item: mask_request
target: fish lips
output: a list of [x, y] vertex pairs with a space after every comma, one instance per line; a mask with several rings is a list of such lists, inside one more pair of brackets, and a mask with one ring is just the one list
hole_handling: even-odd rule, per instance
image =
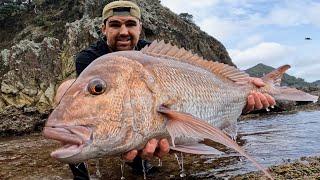
[[91, 128], [86, 126], [53, 126], [51, 127], [44, 127], [43, 135], [47, 138], [49, 139], [53, 139], [61, 142], [64, 146], [56, 150], [51, 153], [51, 157], [55, 158], [59, 160], [62, 160], [66, 158], [69, 158], [78, 154], [82, 151], [85, 146], [87, 146], [92, 143], [93, 136], [93, 132]]

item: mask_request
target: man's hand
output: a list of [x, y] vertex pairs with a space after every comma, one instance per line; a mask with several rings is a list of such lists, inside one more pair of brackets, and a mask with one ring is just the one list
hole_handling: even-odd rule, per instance
[[[276, 103], [273, 97], [272, 98], [269, 94], [257, 92], [251, 92], [247, 99], [247, 104], [243, 111], [245, 113], [247, 113], [254, 110], [258, 110], [263, 108], [265, 109], [271, 106], [274, 106]], [[259, 78], [250, 78], [250, 82], [252, 83], [259, 88], [265, 86], [265, 83]]]
[[167, 139], [162, 139], [159, 141], [156, 139], [151, 139], [146, 145], [143, 150], [142, 149], [139, 153], [137, 150], [132, 150], [123, 155], [123, 159], [128, 161], [132, 161], [138, 154], [144, 159], [150, 159], [154, 156], [161, 158], [168, 153], [170, 149], [169, 147], [169, 143]]

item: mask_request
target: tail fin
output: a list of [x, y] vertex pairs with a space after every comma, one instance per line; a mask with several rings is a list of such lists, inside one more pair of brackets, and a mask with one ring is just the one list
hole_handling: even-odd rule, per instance
[[295, 88], [285, 87], [280, 87], [281, 80], [283, 76], [283, 75], [290, 67], [290, 65], [284, 65], [269, 73], [262, 78], [263, 80], [267, 85], [267, 86], [262, 88], [263, 90], [271, 95], [277, 100], [301, 101], [309, 101], [316, 102], [318, 101], [318, 97], [302, 91]]

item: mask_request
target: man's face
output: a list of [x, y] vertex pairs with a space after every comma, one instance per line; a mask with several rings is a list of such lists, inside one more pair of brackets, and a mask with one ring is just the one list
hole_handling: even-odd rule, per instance
[[133, 50], [136, 45], [137, 45], [141, 31], [142, 27], [141, 23], [137, 18], [130, 16], [112, 16], [107, 19], [102, 27], [102, 31], [105, 36], [106, 36], [109, 47], [114, 51], [116, 51]]

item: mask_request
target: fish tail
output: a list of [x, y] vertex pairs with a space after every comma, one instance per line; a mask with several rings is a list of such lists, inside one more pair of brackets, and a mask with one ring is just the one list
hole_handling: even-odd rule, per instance
[[290, 65], [283, 65], [269, 73], [265, 75], [262, 79], [266, 84], [267, 85], [262, 88], [261, 87], [262, 92], [265, 92], [271, 95], [277, 100], [302, 101], [307, 101], [316, 102], [318, 101], [318, 97], [294, 88], [284, 86], [280, 87], [281, 80], [284, 74], [290, 67]]

